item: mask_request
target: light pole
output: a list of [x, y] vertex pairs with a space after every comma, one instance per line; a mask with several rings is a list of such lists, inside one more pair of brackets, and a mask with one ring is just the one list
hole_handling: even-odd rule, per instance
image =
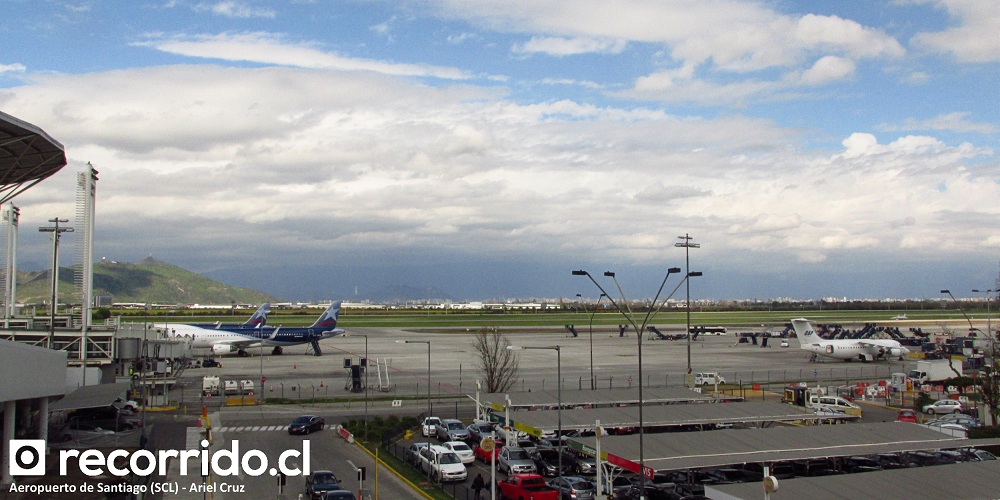
[[[691, 351], [691, 343], [690, 298], [690, 286], [688, 281], [686, 288], [686, 311], [687, 355], [687, 368], [686, 377], [689, 387], [692, 372]], [[685, 272], [690, 274], [690, 269], [689, 254], [690, 248], [700, 248], [700, 244], [691, 242], [692, 239], [687, 232], [685, 235], [677, 237], [684, 242], [675, 243], [675, 247], [681, 247], [685, 248]]]
[[984, 293], [985, 295], [987, 306], [987, 337], [992, 340], [991, 316], [990, 315], [990, 304], [991, 300], [989, 294], [999, 290], [990, 289], [984, 290], [973, 289], [972, 292], [977, 293]]
[[[643, 396], [642, 361], [642, 340], [643, 332], [654, 310], [655, 305], [661, 293], [670, 274], [679, 273], [680, 269], [675, 267], [668, 269], [664, 278], [641, 327], [635, 321], [630, 308], [614, 272], [608, 271], [604, 273], [605, 276], [612, 277], [620, 293], [621, 302], [625, 302], [628, 313], [623, 310], [620, 304], [614, 300], [586, 270], [572, 270], [572, 276], [587, 276], [609, 300], [634, 328], [637, 334], [638, 352], [638, 397], [639, 419], [640, 498], [645, 498], [644, 488], [646, 477], [646, 472], [644, 458], [644, 420], [643, 409], [644, 405]], [[664, 304], [676, 292], [677, 288], [666, 298]]]
[[589, 325], [590, 360], [590, 379], [591, 390], [596, 390], [596, 379], [594, 371], [593, 346], [593, 320], [601, 301], [607, 295], [602, 292], [594, 309], [594, 310], [590, 316]]
[[562, 445], [561, 429], [562, 423], [561, 414], [562, 416], [562, 407], [561, 388], [562, 384], [561, 375], [561, 348], [559, 345], [551, 346], [518, 346], [508, 345], [506, 348], [510, 350], [554, 350], [557, 354], [557, 428], [555, 433], [558, 444], [558, 483], [562, 488], [563, 468], [563, 463], [562, 456], [564, 452]]
[[969, 324], [969, 331], [972, 335], [976, 329], [973, 325], [971, 319], [965, 312], [957, 300], [952, 294], [949, 289], [941, 289], [940, 293], [949, 295], [949, 296], [963, 315]]
[[431, 417], [431, 341], [407, 340], [397, 340], [396, 343], [415, 344], [427, 344], [427, 387], [428, 385], [427, 394], [427, 412], [426, 417]]

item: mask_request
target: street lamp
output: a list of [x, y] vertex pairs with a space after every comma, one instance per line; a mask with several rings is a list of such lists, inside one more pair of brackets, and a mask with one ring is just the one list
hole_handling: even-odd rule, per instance
[[396, 343], [415, 344], [427, 344], [427, 387], [428, 385], [427, 394], [427, 417], [431, 416], [431, 341], [407, 340], [397, 340]]
[[561, 375], [561, 348], [559, 345], [551, 346], [519, 346], [509, 345], [505, 348], [509, 350], [555, 350], [557, 355], [557, 428], [555, 433], [558, 441], [558, 483], [561, 488], [563, 474], [562, 457], [564, 450], [562, 446], [562, 440], [561, 431], [562, 421], [561, 417], [562, 413], [562, 405], [561, 388], [562, 384]]
[[[50, 308], [50, 331], [46, 348], [52, 349], [54, 340], [55, 320], [57, 297], [59, 268], [58, 267], [59, 253], [58, 249], [62, 232], [73, 232], [75, 228], [69, 227], [60, 227], [60, 222], [68, 222], [68, 219], [60, 219], [57, 217], [49, 220], [54, 226], [39, 227], [39, 232], [49, 232], [53, 233], [53, 248], [52, 253], [53, 257], [52, 280], [52, 284], [51, 288], [52, 294]], [[85, 386], [86, 367], [85, 363], [82, 371]], [[87, 346], [82, 346], [83, 352], [86, 352]]]
[[593, 311], [590, 316], [589, 325], [590, 360], [591, 391], [596, 389], [596, 379], [594, 371], [593, 346], [593, 319], [600, 305], [601, 299], [607, 296], [605, 293], [601, 293]]
[[[690, 285], [688, 280], [686, 287], [686, 311], [687, 355], [687, 369], [686, 376], [689, 386], [692, 371], [691, 354], [691, 333], [690, 329], [691, 325], [690, 314]], [[685, 248], [685, 271], [690, 278], [690, 271], [689, 252], [691, 248], [700, 248], [700, 244], [691, 242], [692, 239], [687, 232], [685, 235], [677, 237], [684, 242], [675, 243], [675, 247], [681, 247]]]
[[943, 294], [948, 294], [956, 306], [966, 319], [969, 324], [969, 331], [971, 335], [976, 329], [973, 325], [971, 319], [965, 312], [957, 300], [952, 294], [949, 289], [943, 289], [939, 292]]
[[973, 289], [972, 292], [977, 293], [985, 293], [985, 295], [987, 306], [987, 337], [992, 339], [992, 332], [990, 310], [991, 301], [989, 293], [997, 292], [998, 290], [991, 289], [983, 290]]
[[[619, 303], [614, 300], [586, 270], [573, 270], [571, 275], [580, 276], [587, 276], [609, 300], [634, 328], [637, 334], [638, 354], [638, 397], [639, 419], [639, 444], [640, 478], [640, 498], [645, 498], [644, 490], [646, 475], [644, 456], [644, 418], [643, 409], [644, 405], [643, 394], [642, 353], [642, 339], [643, 333], [654, 309], [658, 310], [658, 307], [654, 308], [670, 274], [679, 273], [680, 269], [675, 267], [668, 269], [641, 327], [636, 323], [627, 300], [617, 280], [615, 272], [607, 271], [603, 274], [613, 279], [620, 293], [621, 302], [625, 302], [628, 313], [624, 311]], [[664, 304], [676, 292], [677, 288], [665, 299]]]

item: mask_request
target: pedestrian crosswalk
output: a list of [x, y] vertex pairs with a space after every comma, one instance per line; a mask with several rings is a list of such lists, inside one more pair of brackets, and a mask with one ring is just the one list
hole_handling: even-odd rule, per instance
[[[257, 432], [280, 431], [287, 431], [289, 425], [267, 425], [263, 426], [257, 425], [259, 426], [225, 426], [212, 429], [216, 432]], [[336, 425], [326, 425], [324, 429], [336, 430]]]

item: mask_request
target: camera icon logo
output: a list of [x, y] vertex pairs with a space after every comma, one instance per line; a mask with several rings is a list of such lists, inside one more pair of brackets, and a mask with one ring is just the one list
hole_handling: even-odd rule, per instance
[[11, 439], [8, 446], [9, 454], [9, 469], [11, 476], [41, 476], [45, 474], [45, 440], [37, 439]]

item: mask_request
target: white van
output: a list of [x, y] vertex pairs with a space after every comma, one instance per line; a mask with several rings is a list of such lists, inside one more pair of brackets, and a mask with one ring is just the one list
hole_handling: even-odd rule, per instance
[[431, 476], [434, 481], [439, 482], [464, 481], [467, 477], [467, 470], [461, 459], [456, 453], [445, 447], [437, 445], [430, 445], [419, 450], [420, 462], [420, 468]]
[[217, 376], [203, 376], [203, 392], [209, 395], [218, 395], [220, 390], [220, 378]]
[[703, 373], [697, 373], [695, 376], [695, 385], [700, 386], [706, 385], [725, 384], [726, 382], [724, 378], [715, 372], [707, 372]]
[[862, 410], [859, 406], [841, 397], [831, 396], [821, 396], [813, 395], [809, 397], [809, 401], [806, 406], [818, 410], [831, 410], [836, 412], [840, 412], [851, 415], [861, 416]]

